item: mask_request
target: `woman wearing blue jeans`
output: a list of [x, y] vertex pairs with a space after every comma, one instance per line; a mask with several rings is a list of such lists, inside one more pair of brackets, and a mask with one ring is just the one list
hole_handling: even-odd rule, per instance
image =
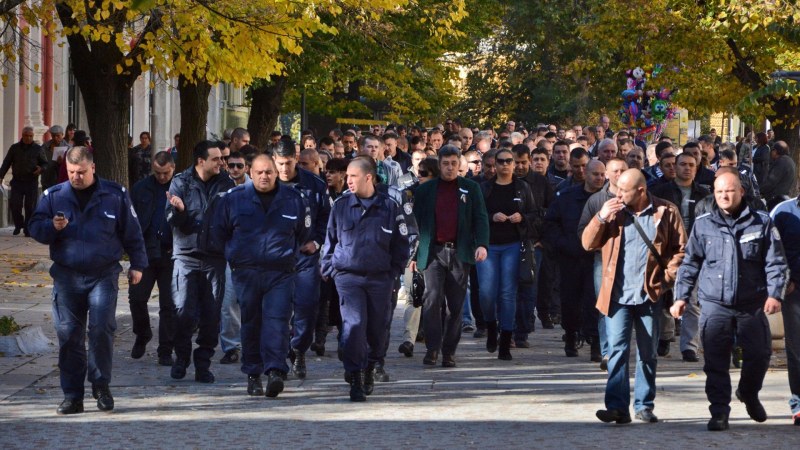
[[535, 220], [535, 208], [532, 194], [527, 183], [514, 177], [515, 162], [511, 151], [506, 149], [498, 152], [496, 156], [496, 177], [481, 183], [490, 224], [490, 241], [487, 259], [477, 264], [480, 302], [487, 328], [486, 349], [493, 354], [498, 348], [498, 319], [500, 332], [498, 359], [511, 361], [510, 344], [515, 324], [516, 300], [523, 238], [527, 239], [531, 233], [529, 225]]

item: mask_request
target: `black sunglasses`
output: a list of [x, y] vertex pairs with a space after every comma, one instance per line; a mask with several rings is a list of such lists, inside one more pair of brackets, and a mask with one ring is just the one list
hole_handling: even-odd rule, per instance
[[427, 177], [431, 174], [428, 171], [424, 170], [418, 170], [418, 173], [419, 177]]
[[245, 164], [243, 163], [229, 163], [228, 166], [230, 168], [243, 169], [245, 166]]
[[473, 164], [482, 164], [482, 160], [478, 159], [479, 160], [472, 160], [468, 161], [468, 163]]
[[509, 165], [513, 163], [515, 159], [511, 158], [507, 158], [503, 159], [499, 158], [496, 158], [496, 164], [503, 165]]

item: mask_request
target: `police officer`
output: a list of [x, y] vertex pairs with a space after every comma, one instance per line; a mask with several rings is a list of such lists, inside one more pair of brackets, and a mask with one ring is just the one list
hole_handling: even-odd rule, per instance
[[161, 151], [152, 158], [152, 174], [136, 183], [131, 190], [131, 198], [143, 233], [148, 259], [148, 267], [144, 270], [141, 283], [129, 287], [129, 303], [133, 325], [133, 333], [137, 336], [130, 355], [134, 359], [139, 359], [144, 355], [147, 343], [151, 340], [153, 335], [150, 325], [150, 317], [147, 304], [154, 286], [157, 282], [159, 290], [159, 327], [158, 364], [164, 366], [173, 366], [174, 307], [171, 290], [171, 282], [173, 269], [172, 256], [172, 234], [165, 215], [166, 197], [175, 169], [174, 160], [169, 152]]
[[341, 297], [340, 305], [343, 323], [342, 340], [344, 367], [350, 378], [350, 401], [363, 402], [374, 387], [374, 365], [385, 356], [386, 327], [395, 278], [403, 272], [409, 257], [408, 231], [398, 204], [387, 195], [376, 190], [375, 183], [377, 177], [375, 165], [365, 158], [356, 158], [347, 166], [348, 187], [352, 195], [343, 196], [334, 203], [328, 223], [326, 240], [322, 253], [322, 276], [333, 278]]
[[[54, 279], [53, 300], [53, 320], [59, 340], [59, 364], [61, 385], [65, 398], [57, 410], [58, 414], [83, 413], [84, 380], [87, 376], [92, 385], [92, 393], [101, 412], [114, 409], [114, 401], [109, 389], [111, 373], [119, 272], [123, 271], [119, 263], [124, 249], [130, 258], [129, 282], [134, 285], [140, 282], [143, 270], [147, 267], [147, 257], [140, 227], [125, 188], [115, 183], [95, 177], [92, 154], [80, 146], [67, 152], [65, 159], [69, 182], [61, 183], [46, 190], [29, 223], [31, 234], [38, 242], [49, 245], [53, 264], [49, 272]], [[87, 331], [87, 312], [89, 347], [88, 364], [85, 343]]]
[[771, 335], [766, 315], [780, 312], [787, 281], [787, 264], [780, 236], [768, 214], [764, 212], [751, 210], [742, 200], [745, 194], [737, 173], [725, 173], [715, 178], [714, 195], [718, 209], [696, 218], [686, 249], [686, 255], [678, 272], [675, 289], [675, 302], [670, 311], [675, 319], [682, 315], [694, 286], [698, 283], [698, 299], [701, 305], [700, 326], [704, 351], [707, 395], [710, 405], [711, 418], [707, 425], [710, 431], [728, 430], [731, 394], [731, 383], [729, 371], [730, 355], [734, 340], [743, 347], [743, 360], [739, 385], [735, 396], [745, 404], [749, 417], [758, 422], [764, 422], [768, 415], [757, 397], [769, 366], [771, 351]]
[[[219, 332], [219, 316], [225, 281], [225, 262], [222, 255], [206, 252], [198, 245], [198, 235], [204, 225], [206, 210], [212, 197], [233, 187], [233, 182], [226, 173], [221, 173], [223, 162], [219, 144], [211, 141], [201, 141], [194, 147], [193, 156], [195, 164], [174, 177], [167, 193], [166, 215], [173, 232], [173, 255], [174, 265], [172, 281], [172, 295], [176, 310], [176, 327], [174, 339], [176, 358], [171, 371], [171, 378], [184, 379], [190, 360], [195, 362], [195, 380], [204, 383], [214, 383], [214, 376], [210, 369], [210, 360], [217, 344]], [[195, 329], [198, 329], [197, 347], [192, 355], [192, 339]]]
[[286, 355], [289, 349], [289, 323], [295, 279], [294, 272], [297, 261], [297, 249], [306, 241], [312, 220], [300, 192], [289, 186], [276, 183], [277, 171], [272, 156], [258, 154], [252, 162], [251, 177], [253, 182], [238, 186], [222, 196], [212, 213], [210, 237], [213, 243], [224, 243], [225, 256], [231, 268], [233, 282], [241, 309], [242, 371], [248, 375], [248, 394], [253, 396], [264, 395], [260, 376], [263, 372], [268, 376], [266, 397], [276, 397], [284, 388], [283, 380], [288, 370]]
[[300, 190], [304, 195], [310, 209], [312, 235], [300, 246], [296, 275], [296, 293], [293, 303], [293, 332], [290, 356], [293, 363], [292, 371], [300, 380], [306, 377], [305, 353], [309, 348], [314, 339], [320, 292], [319, 251], [325, 239], [326, 226], [331, 209], [326, 184], [322, 179], [310, 172], [298, 167], [294, 146], [280, 143], [275, 149], [275, 161], [278, 172], [279, 181]]

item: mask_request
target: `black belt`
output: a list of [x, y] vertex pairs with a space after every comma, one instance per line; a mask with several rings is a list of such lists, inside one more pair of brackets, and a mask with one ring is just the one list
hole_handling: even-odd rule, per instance
[[456, 247], [456, 243], [454, 242], [437, 242], [436, 245], [442, 247], [449, 249], [453, 249]]

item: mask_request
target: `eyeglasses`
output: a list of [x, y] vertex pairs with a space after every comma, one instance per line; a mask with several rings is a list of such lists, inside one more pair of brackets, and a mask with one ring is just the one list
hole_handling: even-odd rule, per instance
[[228, 166], [229, 168], [242, 169], [246, 166], [245, 165], [244, 163], [229, 163]]
[[513, 163], [515, 159], [511, 158], [507, 158], [503, 159], [499, 158], [496, 158], [496, 164], [501, 165], [509, 165]]
[[471, 160], [467, 162], [471, 164], [477, 164], [475, 165], [482, 164], [482, 160]]
[[431, 174], [428, 171], [424, 170], [418, 170], [418, 176], [421, 177], [427, 177]]

